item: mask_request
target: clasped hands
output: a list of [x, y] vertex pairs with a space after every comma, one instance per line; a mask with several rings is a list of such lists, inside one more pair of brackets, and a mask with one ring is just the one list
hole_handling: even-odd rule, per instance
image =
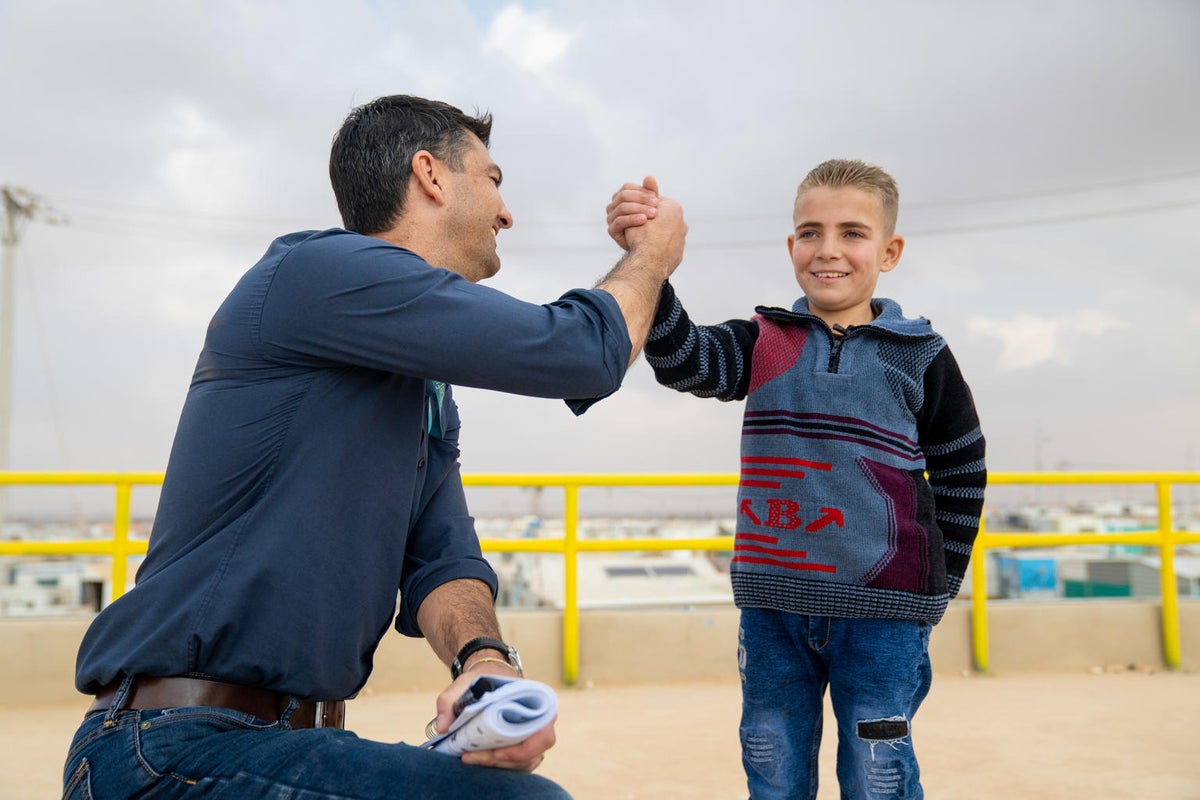
[[657, 179], [648, 175], [641, 184], [627, 182], [614, 193], [606, 209], [608, 234], [621, 248], [633, 252], [645, 246], [662, 248], [663, 255], [671, 264], [672, 271], [682, 259], [684, 243], [688, 228], [683, 218], [683, 210], [678, 202], [660, 194]]

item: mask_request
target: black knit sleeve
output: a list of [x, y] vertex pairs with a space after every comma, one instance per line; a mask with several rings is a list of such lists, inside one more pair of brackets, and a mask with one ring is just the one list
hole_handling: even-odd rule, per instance
[[936, 502], [936, 519], [944, 535], [945, 557], [951, 596], [956, 595], [961, 585], [979, 528], [987, 479], [985, 460], [985, 443], [972, 395], [949, 348], [944, 347], [929, 366], [924, 379], [924, 402], [917, 416], [920, 443], [925, 455], [930, 485]]
[[652, 328], [644, 348], [647, 360], [653, 369], [658, 382], [665, 386], [701, 397], [713, 397], [725, 401], [744, 399], [749, 388], [751, 359], [758, 332], [757, 323], [745, 320], [731, 320], [715, 326], [696, 326], [691, 322], [669, 282], [664, 284]]

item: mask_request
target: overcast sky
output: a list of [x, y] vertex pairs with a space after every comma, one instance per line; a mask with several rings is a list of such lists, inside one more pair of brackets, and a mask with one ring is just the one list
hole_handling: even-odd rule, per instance
[[[859, 157], [885, 166], [899, 181], [905, 253], [898, 269], [882, 277], [877, 293], [930, 320], [949, 341], [975, 393], [994, 469], [1200, 469], [1200, 6], [1190, 0], [982, 2], [603, 2], [208, 2], [0, 0], [0, 183], [33, 191], [67, 224], [26, 223], [18, 246], [11, 468], [27, 470], [162, 470], [207, 321], [226, 293], [277, 234], [340, 224], [327, 176], [328, 142], [350, 108], [385, 93], [421, 94], [495, 114], [491, 152], [506, 174], [503, 191], [516, 226], [499, 237], [503, 269], [492, 285], [528, 300], [546, 303], [572, 287], [593, 285], [619, 255], [604, 233], [604, 205], [620, 183], [650, 174], [683, 205], [690, 225], [687, 255], [673, 282], [695, 320], [707, 323], [748, 316], [756, 304], [789, 306], [798, 293], [785, 248], [795, 187], [810, 167], [830, 157]], [[576, 420], [561, 403], [461, 390], [465, 471], [734, 471], [742, 407], [661, 389], [643, 361], [632, 369], [621, 392]]]

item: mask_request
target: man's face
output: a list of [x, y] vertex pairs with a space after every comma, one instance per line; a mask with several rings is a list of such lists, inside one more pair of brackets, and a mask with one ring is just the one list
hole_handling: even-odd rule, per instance
[[884, 229], [880, 201], [871, 193], [851, 187], [816, 187], [808, 190], [797, 199], [794, 215], [795, 231], [787, 240], [797, 280], [809, 302], [810, 311], [831, 325], [838, 324], [844, 327], [869, 323], [873, 318], [871, 301], [879, 274], [895, 267], [903, 247], [903, 240]]
[[500, 270], [500, 260], [496, 249], [498, 230], [512, 227], [512, 217], [499, 192], [502, 174], [481, 141], [469, 134], [470, 143], [463, 157], [463, 169], [457, 172], [451, 171], [448, 176], [446, 189], [448, 217], [444, 234], [447, 240], [443, 244], [447, 258], [445, 263], [439, 265], [456, 272], [474, 283], [495, 275]]

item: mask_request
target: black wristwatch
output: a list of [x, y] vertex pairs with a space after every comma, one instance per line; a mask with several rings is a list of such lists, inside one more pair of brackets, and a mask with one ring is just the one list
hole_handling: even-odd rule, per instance
[[467, 642], [458, 653], [451, 664], [452, 679], [457, 679], [461, 674], [468, 658], [478, 651], [487, 649], [499, 651], [504, 654], [506, 662], [515, 672], [518, 677], [523, 676], [523, 670], [520, 657], [516, 649], [500, 640], [488, 637], [478, 637]]

